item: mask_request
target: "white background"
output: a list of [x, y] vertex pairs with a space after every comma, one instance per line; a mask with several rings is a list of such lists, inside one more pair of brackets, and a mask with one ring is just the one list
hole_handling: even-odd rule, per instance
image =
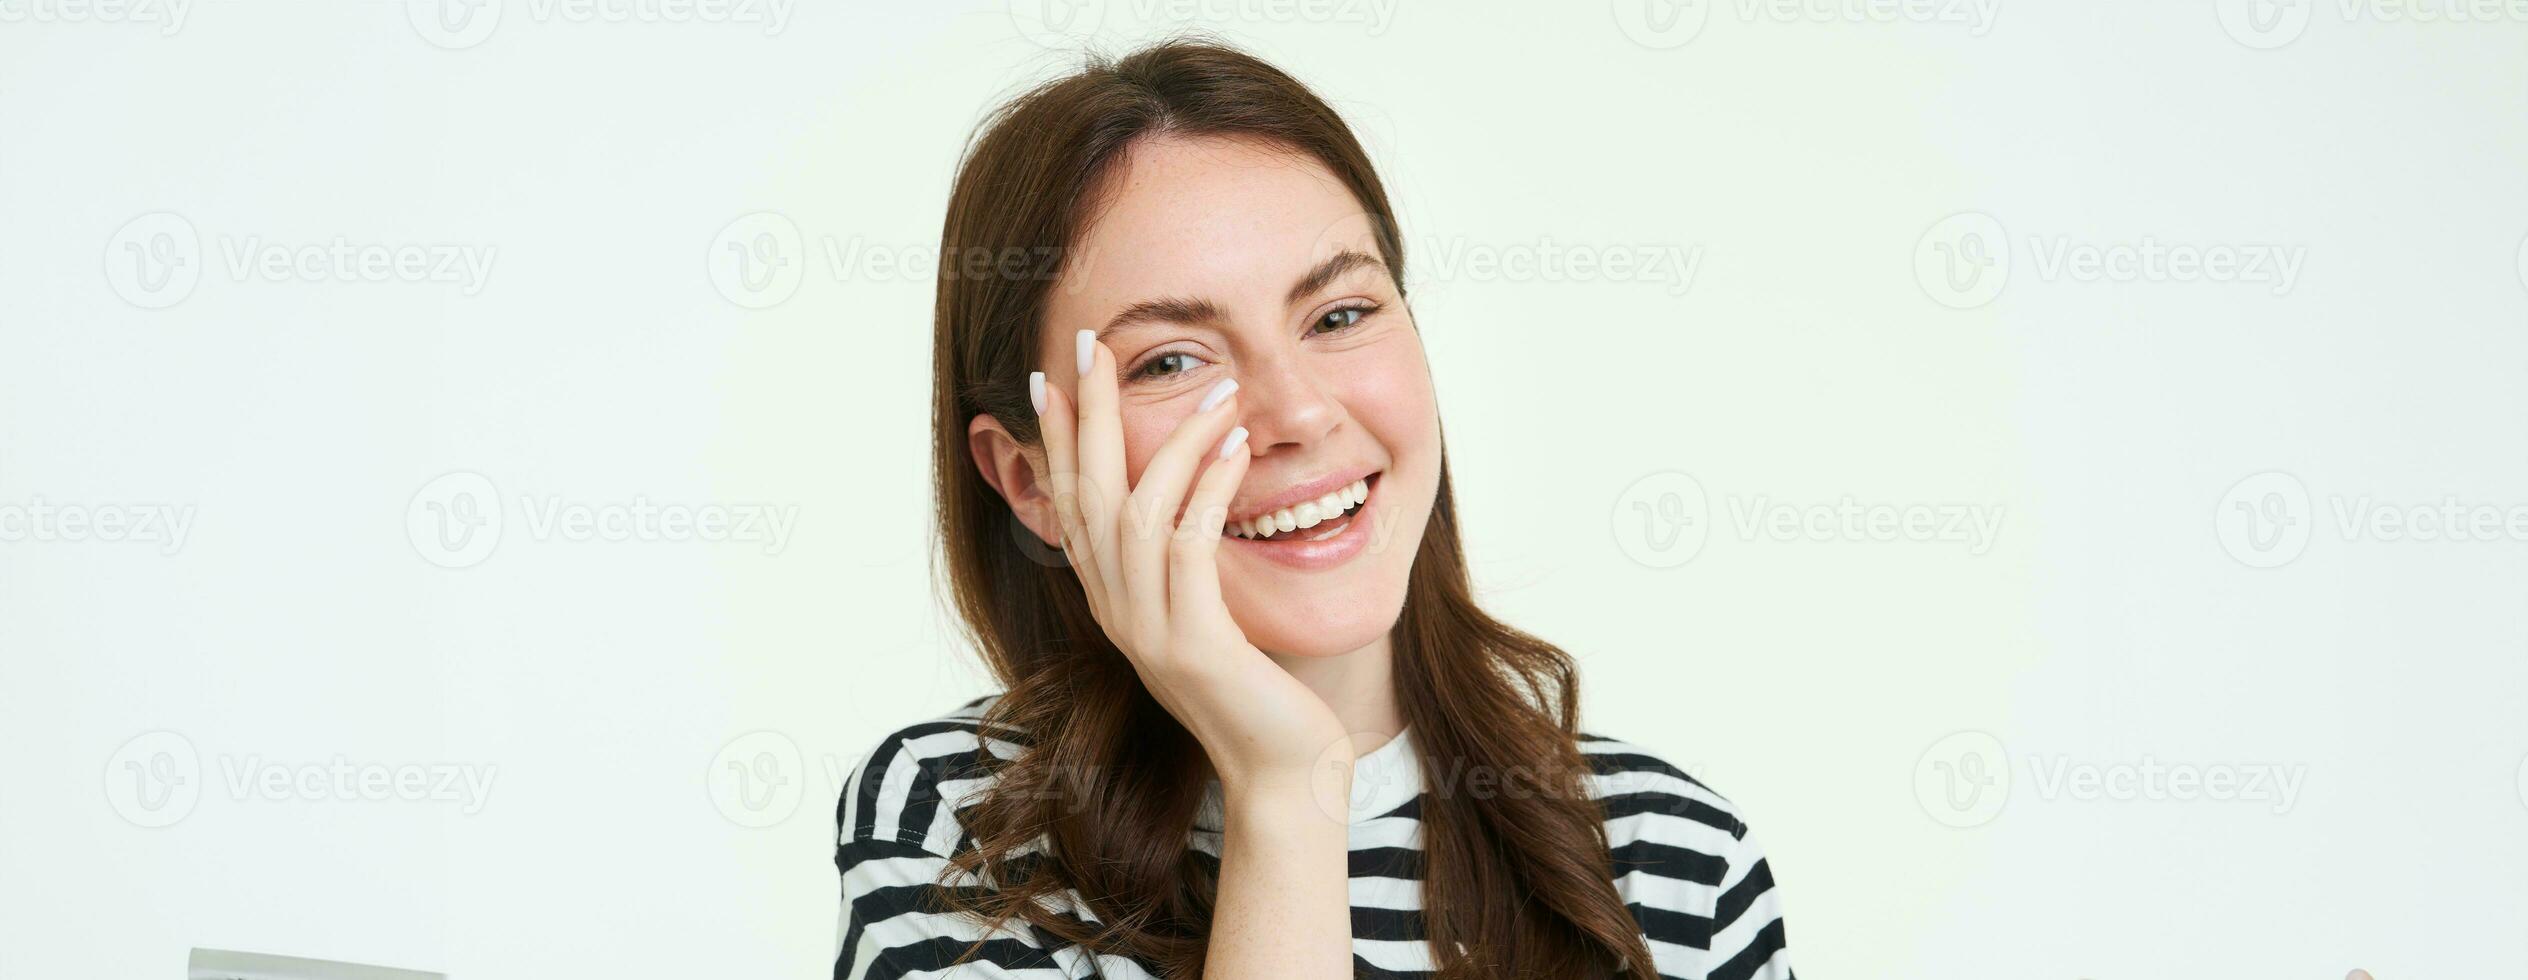
[[[881, 734], [989, 690], [930, 589], [925, 469], [930, 261], [956, 154], [988, 105], [1100, 48], [1204, 23], [1316, 85], [1358, 127], [1400, 208], [1480, 586], [1494, 609], [1583, 659], [1585, 725], [1685, 762], [1746, 810], [1782, 881], [1796, 961], [1807, 977], [2334, 978], [2359, 965], [2387, 980], [2528, 975], [2528, 603], [2528, 378], [2528, 9], [2465, 3], [1875, 5], [1287, 3], [950, 4], [640, 7], [632, 20], [525, 0], [473, 11], [391, 3], [200, 3], [109, 18], [92, 7], [0, 3], [0, 976], [174, 977], [195, 944], [381, 963], [468, 977], [824, 975], [835, 936], [834, 777]], [[696, 540], [691, 527], [608, 541], [542, 524], [541, 507], [599, 515], [642, 502], [690, 515], [791, 514], [787, 539]], [[489, 274], [362, 279], [360, 253], [473, 256]], [[355, 261], [239, 275], [231, 259], [340, 241]], [[1612, 275], [1572, 252], [1692, 255], [1693, 276]], [[95, 526], [142, 512], [186, 516], [184, 536]], [[1947, 512], [1999, 519], [1990, 540], [1939, 533]], [[362, 791], [360, 772], [428, 779], [427, 792]], [[445, 522], [458, 496], [493, 507], [499, 525]], [[787, 278], [748, 281], [759, 232]]]

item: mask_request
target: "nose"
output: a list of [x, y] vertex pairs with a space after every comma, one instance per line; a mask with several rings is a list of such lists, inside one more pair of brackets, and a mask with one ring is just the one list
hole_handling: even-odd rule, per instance
[[1256, 455], [1264, 455], [1283, 447], [1305, 448], [1322, 442], [1342, 425], [1347, 415], [1339, 399], [1302, 353], [1295, 351], [1277, 351], [1260, 358], [1249, 358], [1238, 370], [1238, 395], [1243, 423], [1249, 431], [1249, 444]]

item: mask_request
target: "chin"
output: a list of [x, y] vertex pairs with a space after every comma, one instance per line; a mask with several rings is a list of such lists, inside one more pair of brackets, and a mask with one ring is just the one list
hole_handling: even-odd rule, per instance
[[[1223, 598], [1232, 616], [1252, 644], [1274, 655], [1314, 658], [1341, 656], [1363, 649], [1386, 637], [1398, 620], [1406, 599], [1413, 562], [1430, 508], [1421, 479], [1407, 479], [1390, 488], [1374, 477], [1368, 501], [1345, 534], [1325, 543], [1302, 541], [1293, 546], [1301, 555], [1275, 551], [1280, 542], [1226, 541], [1220, 557]], [[1332, 555], [1317, 553], [1318, 548], [1333, 549]], [[1436, 479], [1426, 481], [1435, 493]]]
[[[1400, 615], [1405, 593], [1400, 581], [1390, 595], [1371, 596], [1358, 594], [1293, 601], [1280, 597], [1253, 596], [1251, 603], [1230, 602], [1231, 613], [1251, 643], [1266, 652], [1278, 655], [1311, 658], [1333, 657], [1356, 652], [1380, 640], [1391, 630]], [[1262, 609], [1241, 609], [1245, 605], [1258, 605]]]

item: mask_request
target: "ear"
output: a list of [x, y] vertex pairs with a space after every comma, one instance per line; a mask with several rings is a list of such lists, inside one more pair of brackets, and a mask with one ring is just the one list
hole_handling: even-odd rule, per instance
[[970, 455], [985, 481], [1006, 500], [1019, 521], [1050, 548], [1060, 550], [1060, 528], [1040, 449], [1020, 443], [994, 416], [981, 412], [970, 421], [968, 429]]

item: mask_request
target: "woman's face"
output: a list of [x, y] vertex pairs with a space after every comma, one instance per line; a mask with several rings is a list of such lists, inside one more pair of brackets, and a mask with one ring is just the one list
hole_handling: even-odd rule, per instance
[[[1235, 378], [1238, 419], [1249, 431], [1250, 467], [1230, 505], [1231, 536], [1217, 552], [1223, 599], [1250, 641], [1270, 653], [1324, 657], [1351, 652], [1383, 638], [1401, 610], [1411, 565], [1434, 501], [1442, 459], [1434, 391], [1418, 332], [1376, 245], [1374, 223], [1342, 182], [1311, 157], [1249, 140], [1156, 137], [1139, 141], [1110, 173], [1050, 295], [1037, 363], [1051, 380], [1076, 393], [1074, 336], [1094, 329], [1116, 358], [1128, 477], [1137, 483], [1149, 458], [1219, 380]], [[1245, 538], [1247, 520], [1267, 525], [1287, 510], [1294, 528]], [[1343, 491], [1365, 482], [1367, 501], [1339, 517], [1326, 514], [1350, 503]], [[1301, 503], [1332, 499], [1303, 513]]]

